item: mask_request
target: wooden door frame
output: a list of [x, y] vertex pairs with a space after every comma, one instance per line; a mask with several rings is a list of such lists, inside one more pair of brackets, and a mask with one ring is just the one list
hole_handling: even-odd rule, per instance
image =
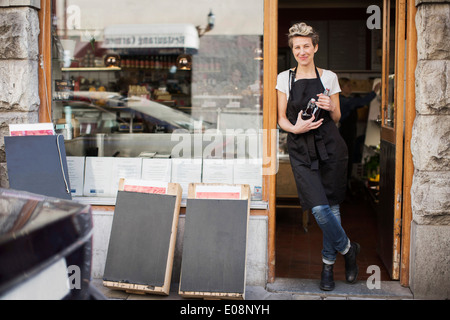
[[417, 9], [414, 0], [407, 0], [407, 17], [406, 44], [407, 48], [406, 59], [406, 81], [405, 96], [406, 100], [405, 109], [404, 140], [403, 192], [402, 229], [400, 280], [401, 286], [409, 286], [410, 245], [411, 240], [410, 235], [412, 217], [411, 196], [411, 189], [414, 172], [414, 167], [412, 157], [411, 149], [412, 129], [416, 114], [415, 105], [415, 72], [417, 64], [417, 36], [415, 20]]
[[38, 37], [39, 59], [38, 77], [39, 87], [40, 108], [39, 109], [39, 122], [52, 122], [51, 111], [52, 92], [51, 91], [51, 26], [52, 28], [51, 19], [51, 0], [40, 0], [40, 9], [38, 13], [40, 33]]
[[268, 280], [269, 284], [275, 280], [275, 267], [276, 209], [276, 193], [277, 141], [277, 135], [272, 134], [277, 129], [277, 111], [276, 82], [278, 70], [277, 66], [278, 58], [278, 0], [264, 0], [264, 45], [263, 82], [264, 86], [263, 95], [263, 119], [264, 139], [263, 144], [264, 164], [271, 166], [271, 170], [264, 170], [263, 182], [264, 198], [268, 203], [268, 240], [267, 249], [268, 257], [267, 261], [268, 265]]
[[404, 287], [409, 285], [410, 232], [411, 216], [411, 198], [410, 193], [414, 168], [412, 162], [411, 145], [412, 127], [415, 116], [415, 70], [417, 63], [417, 38], [415, 24], [416, 7], [413, 0], [396, 0], [395, 11], [395, 85], [394, 94], [395, 116], [395, 129], [384, 127], [385, 112], [387, 105], [390, 48], [389, 42], [390, 28], [390, 0], [383, 0], [383, 45], [382, 90], [382, 121], [381, 138], [396, 145], [395, 164], [395, 169], [393, 238], [393, 255], [392, 278], [399, 281]]
[[[412, 217], [411, 200], [410, 194], [414, 170], [411, 151], [412, 128], [415, 117], [415, 71], [417, 63], [417, 38], [415, 21], [416, 9], [414, 0], [396, 0], [396, 7], [395, 74], [400, 75], [396, 79], [395, 103], [401, 107], [396, 109], [395, 123], [405, 124], [396, 130], [385, 130], [384, 139], [396, 143], [396, 167], [394, 225], [393, 269], [394, 279], [399, 279], [402, 286], [409, 286], [410, 236], [410, 229]], [[264, 5], [264, 116], [264, 129], [276, 129], [277, 120], [276, 107], [276, 93], [275, 89], [278, 57], [278, 44], [277, 40], [278, 28], [278, 0], [265, 0]], [[273, 282], [275, 278], [275, 251], [276, 175], [264, 176], [264, 192], [269, 204], [268, 263], [268, 282]], [[382, 106], [385, 107], [388, 87], [388, 73], [389, 43], [383, 40], [383, 72], [385, 76], [382, 80]], [[269, 139], [264, 141], [265, 155], [271, 155], [274, 162], [273, 154], [267, 152], [275, 147], [277, 142]], [[384, 0], [389, 6], [383, 5], [384, 17], [390, 14], [390, 0]], [[388, 26], [391, 19], [383, 19], [383, 32], [390, 32]], [[406, 71], [404, 60], [406, 51]], [[406, 84], [405, 89], [403, 84], [406, 78]]]
[[[391, 0], [385, 0], [383, 2], [383, 45], [382, 72], [381, 135], [381, 139], [395, 145], [395, 165], [393, 223], [392, 260], [392, 271], [391, 276], [394, 281], [399, 279], [400, 258], [401, 256], [400, 246], [401, 242], [402, 187], [403, 155], [403, 127], [404, 105], [404, 94], [403, 85], [404, 79], [405, 33], [405, 0], [392, 0], [396, 1], [395, 8], [395, 23], [394, 27], [395, 43], [395, 47], [391, 48], [390, 40], [391, 30]], [[393, 97], [394, 109], [394, 127], [386, 126], [386, 111], [388, 107], [389, 99], [389, 82], [390, 66], [394, 63], [394, 72], [395, 76]], [[394, 61], [390, 61], [392, 48], [394, 50]], [[390, 190], [380, 190], [380, 192], [390, 192]]]

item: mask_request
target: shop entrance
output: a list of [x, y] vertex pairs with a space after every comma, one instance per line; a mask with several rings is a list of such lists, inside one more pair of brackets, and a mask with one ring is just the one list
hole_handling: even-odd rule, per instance
[[[319, 50], [316, 54], [315, 61], [318, 67], [334, 71], [341, 78], [348, 78], [353, 88], [352, 96], [364, 97], [373, 90], [377, 82], [383, 82], [384, 91], [378, 92], [376, 97], [355, 111], [355, 134], [350, 143], [350, 160], [347, 198], [341, 205], [342, 224], [351, 240], [361, 243], [362, 251], [358, 258], [360, 269], [359, 280], [367, 279], [376, 267], [382, 281], [399, 279], [400, 241], [401, 226], [397, 222], [401, 217], [402, 199], [394, 197], [402, 188], [403, 160], [402, 137], [399, 117], [403, 117], [403, 105], [399, 105], [400, 97], [403, 104], [403, 90], [397, 90], [397, 81], [403, 81], [403, 77], [396, 77], [397, 73], [404, 74], [404, 69], [399, 69], [395, 62], [400, 60], [397, 55], [404, 55], [404, 51], [399, 53], [398, 42], [395, 36], [405, 31], [398, 25], [395, 2], [389, 1], [346, 1], [336, 5], [324, 0], [312, 3], [280, 0], [278, 14], [278, 68], [280, 72], [296, 65], [287, 43], [286, 33], [293, 23], [303, 21], [315, 27], [320, 33]], [[303, 212], [298, 202], [297, 193], [287, 153], [283, 148], [285, 135], [280, 132], [280, 143], [279, 168], [277, 175], [276, 230], [276, 260], [275, 277], [319, 279], [322, 267], [321, 255], [322, 243], [322, 233], [310, 212]], [[387, 24], [369, 29], [367, 8], [372, 5], [376, 7]], [[344, 260], [339, 256], [334, 269], [336, 280], [345, 280]]]

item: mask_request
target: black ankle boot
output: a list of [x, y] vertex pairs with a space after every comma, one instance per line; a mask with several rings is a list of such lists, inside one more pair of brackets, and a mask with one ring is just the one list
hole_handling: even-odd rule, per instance
[[334, 279], [333, 274], [333, 265], [330, 265], [323, 263], [323, 266], [321, 274], [320, 289], [326, 291], [330, 291], [334, 289], [335, 287]]
[[359, 270], [359, 269], [356, 262], [356, 257], [358, 253], [359, 255], [360, 250], [360, 246], [358, 243], [352, 242], [350, 248], [346, 254], [344, 255], [345, 263], [345, 271], [346, 281], [350, 283], [356, 283]]

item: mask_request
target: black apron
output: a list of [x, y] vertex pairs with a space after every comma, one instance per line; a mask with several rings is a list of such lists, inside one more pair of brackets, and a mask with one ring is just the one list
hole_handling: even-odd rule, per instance
[[[348, 158], [347, 147], [328, 111], [322, 110], [319, 117], [324, 119], [322, 125], [318, 128], [302, 134], [288, 133], [287, 142], [291, 165], [296, 183], [299, 198], [303, 211], [319, 205], [333, 205], [341, 203], [345, 198], [347, 175], [347, 164]], [[290, 72], [289, 81], [290, 91], [286, 114], [288, 119], [292, 124], [296, 123], [299, 112], [305, 109], [309, 100], [313, 98], [317, 100], [317, 94], [325, 92], [320, 76], [316, 67], [316, 78], [295, 80], [296, 69]]]

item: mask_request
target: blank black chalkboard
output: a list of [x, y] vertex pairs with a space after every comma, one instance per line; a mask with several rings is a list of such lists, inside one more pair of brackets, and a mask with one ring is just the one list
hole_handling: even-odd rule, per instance
[[44, 136], [4, 136], [9, 184], [11, 189], [20, 190], [47, 196], [71, 200], [70, 186], [63, 135], [48, 135]]
[[118, 191], [104, 273], [103, 282], [105, 286], [113, 288], [146, 293], [165, 294], [169, 293], [178, 218], [181, 193], [181, 188], [178, 195], [144, 193], [138, 192]]
[[193, 199], [187, 198], [186, 213], [182, 258], [180, 286], [179, 291], [180, 295], [187, 297], [193, 297], [239, 299], [244, 299], [245, 293], [247, 230], [249, 213], [249, 199]]

